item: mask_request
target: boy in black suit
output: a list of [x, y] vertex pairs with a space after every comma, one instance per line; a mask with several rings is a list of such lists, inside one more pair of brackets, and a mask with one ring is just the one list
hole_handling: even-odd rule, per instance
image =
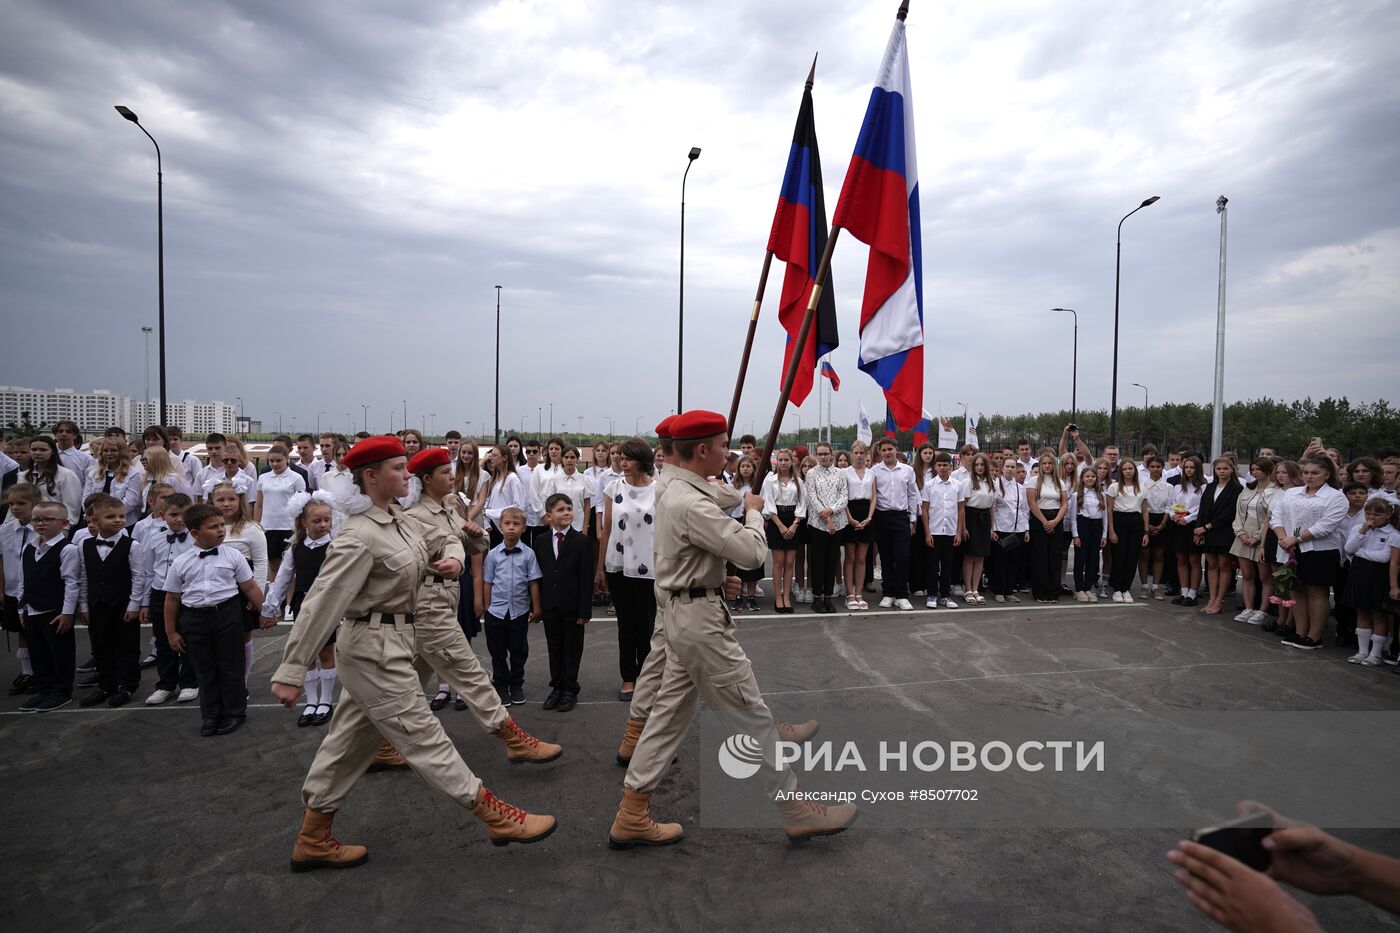
[[577, 678], [583, 652], [586, 623], [590, 620], [594, 577], [591, 546], [588, 537], [573, 529], [573, 503], [569, 496], [557, 492], [546, 500], [545, 531], [536, 540], [534, 547], [542, 575], [540, 582], [543, 620], [548, 646], [551, 690], [543, 709], [567, 712], [575, 708], [580, 688]]

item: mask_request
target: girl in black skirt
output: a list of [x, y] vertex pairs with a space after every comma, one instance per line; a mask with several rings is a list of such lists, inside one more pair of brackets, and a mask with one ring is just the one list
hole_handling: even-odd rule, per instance
[[1168, 546], [1175, 553], [1181, 594], [1171, 602], [1176, 605], [1197, 606], [1196, 590], [1200, 583], [1201, 571], [1200, 549], [1194, 538], [1193, 529], [1197, 517], [1204, 488], [1202, 460], [1198, 457], [1191, 456], [1182, 460], [1178, 482], [1169, 511]]
[[963, 583], [966, 601], [980, 604], [987, 600], [979, 593], [984, 564], [991, 552], [992, 510], [996, 503], [996, 492], [991, 475], [991, 461], [985, 453], [979, 453], [974, 456], [969, 476], [963, 482], [966, 498], [964, 507], [966, 536], [963, 545]]
[[[266, 595], [261, 620], [264, 628], [274, 625], [280, 616], [284, 600], [291, 609], [294, 621], [300, 612], [303, 601], [319, 573], [331, 540], [332, 511], [328, 493], [309, 494], [302, 492], [293, 495], [288, 502], [288, 509], [295, 515], [293, 536], [287, 551], [288, 559], [283, 561]], [[319, 653], [316, 664], [308, 668], [304, 677], [305, 704], [296, 724], [300, 727], [326, 725], [332, 717], [337, 676], [335, 661], [336, 636], [334, 631]]]
[[1222, 456], [1213, 461], [1213, 480], [1203, 491], [1196, 520], [1192, 529], [1193, 541], [1204, 553], [1207, 566], [1207, 582], [1210, 598], [1207, 605], [1200, 610], [1203, 614], [1220, 614], [1223, 610], [1223, 601], [1233, 579], [1235, 564], [1229, 550], [1234, 540], [1233, 524], [1236, 504], [1242, 488], [1237, 480], [1236, 468], [1233, 460]]
[[874, 478], [868, 468], [869, 449], [863, 442], [855, 441], [851, 451], [852, 464], [846, 470], [848, 492], [847, 511], [848, 520], [845, 539], [845, 582], [847, 608], [853, 610], [869, 609], [863, 593], [869, 549], [875, 538], [872, 507], [874, 492]]
[[1282, 641], [1286, 646], [1308, 650], [1319, 648], [1328, 617], [1328, 592], [1337, 580], [1341, 549], [1346, 539], [1340, 530], [1348, 512], [1348, 503], [1337, 482], [1338, 468], [1327, 457], [1310, 457], [1301, 464], [1303, 485], [1288, 490], [1274, 506], [1271, 522], [1281, 548], [1294, 557], [1297, 583], [1293, 612], [1295, 633]]
[[803, 516], [799, 511], [802, 500], [801, 482], [796, 476], [792, 451], [783, 448], [775, 456], [775, 470], [765, 477], [762, 484], [767, 541], [772, 556], [775, 591], [775, 610], [780, 613], [792, 613], [793, 560], [800, 543], [799, 531]]
[[1349, 534], [1343, 549], [1351, 559], [1351, 567], [1342, 603], [1356, 610], [1357, 653], [1348, 659], [1351, 663], [1374, 667], [1382, 664], [1385, 645], [1391, 635], [1389, 614], [1381, 609], [1390, 594], [1390, 571], [1392, 551], [1400, 549], [1400, 535], [1396, 527], [1397, 513], [1389, 501], [1381, 497], [1369, 499], [1364, 508], [1364, 520]]
[[[745, 611], [757, 613], [756, 589], [764, 574], [764, 569], [761, 565], [750, 570], [733, 568], [730, 572], [737, 576], [741, 582], [741, 591], [731, 605], [731, 612]], [[745, 496], [753, 491], [754, 480], [756, 476], [756, 462], [750, 458], [744, 456], [736, 465], [732, 484], [738, 493], [740, 502], [730, 514], [740, 523], [744, 523], [745, 503]]]

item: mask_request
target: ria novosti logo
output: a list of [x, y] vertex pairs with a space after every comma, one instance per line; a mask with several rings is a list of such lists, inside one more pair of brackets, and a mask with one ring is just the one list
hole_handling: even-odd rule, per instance
[[719, 765], [726, 775], [735, 779], [742, 780], [751, 777], [759, 771], [762, 765], [762, 747], [760, 742], [752, 736], [745, 733], [737, 733], [730, 736], [722, 743], [718, 753]]

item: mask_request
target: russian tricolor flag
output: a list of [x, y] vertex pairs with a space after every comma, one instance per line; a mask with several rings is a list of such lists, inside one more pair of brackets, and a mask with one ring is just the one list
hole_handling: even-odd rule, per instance
[[[810, 299], [816, 273], [829, 238], [810, 82], [805, 88], [768, 244], [775, 257], [787, 264], [780, 300], [779, 320], [788, 334], [780, 383], [791, 362], [792, 350]], [[789, 401], [799, 407], [812, 390], [817, 359], [836, 349], [839, 343], [833, 288], [829, 272], [820, 295], [815, 316], [793, 384]]]
[[832, 391], [839, 392], [840, 386], [840, 380], [839, 376], [829, 361], [823, 360], [821, 367], [821, 375], [831, 382]]
[[912, 427], [921, 419], [923, 390], [923, 317], [920, 216], [912, 99], [904, 21], [897, 20], [890, 38], [832, 221], [871, 247], [860, 321], [860, 368], [871, 375], [885, 392], [887, 403], [901, 429]]

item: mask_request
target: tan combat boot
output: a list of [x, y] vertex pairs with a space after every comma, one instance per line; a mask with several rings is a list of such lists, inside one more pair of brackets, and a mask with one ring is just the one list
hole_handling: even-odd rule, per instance
[[684, 831], [680, 823], [657, 823], [649, 817], [649, 802], [652, 794], [624, 790], [623, 800], [609, 833], [609, 846], [614, 849], [625, 849], [637, 846], [658, 846], [676, 843], [684, 839]]
[[487, 825], [489, 837], [493, 845], [500, 847], [512, 842], [525, 843], [537, 842], [551, 834], [558, 825], [553, 816], [532, 814], [499, 799], [488, 789], [483, 786], [479, 789], [471, 813]]
[[791, 842], [804, 842], [814, 837], [832, 835], [842, 832], [854, 822], [858, 814], [858, 808], [853, 804], [840, 804], [829, 807], [817, 803], [800, 800], [785, 800], [777, 803], [783, 819], [785, 832]]
[[356, 867], [364, 863], [368, 857], [367, 847], [357, 845], [343, 845], [331, 835], [333, 813], [321, 813], [307, 808], [293, 851], [290, 864], [292, 872], [304, 872], [320, 868], [343, 869]]
[[367, 769], [369, 773], [410, 767], [404, 757], [396, 750], [392, 744], [385, 740], [381, 745], [374, 759]]
[[648, 720], [637, 718], [629, 718], [624, 736], [617, 753], [616, 759], [618, 764], [625, 767], [629, 765], [637, 743]]
[[791, 742], [802, 742], [811, 738], [818, 730], [818, 723], [813, 719], [800, 724], [777, 721], [775, 725], [779, 740]]
[[523, 730], [514, 718], [510, 716], [495, 734], [499, 738], [505, 742], [509, 764], [517, 764], [525, 762], [538, 763], [553, 761], [562, 755], [562, 749], [560, 745], [542, 741]]

